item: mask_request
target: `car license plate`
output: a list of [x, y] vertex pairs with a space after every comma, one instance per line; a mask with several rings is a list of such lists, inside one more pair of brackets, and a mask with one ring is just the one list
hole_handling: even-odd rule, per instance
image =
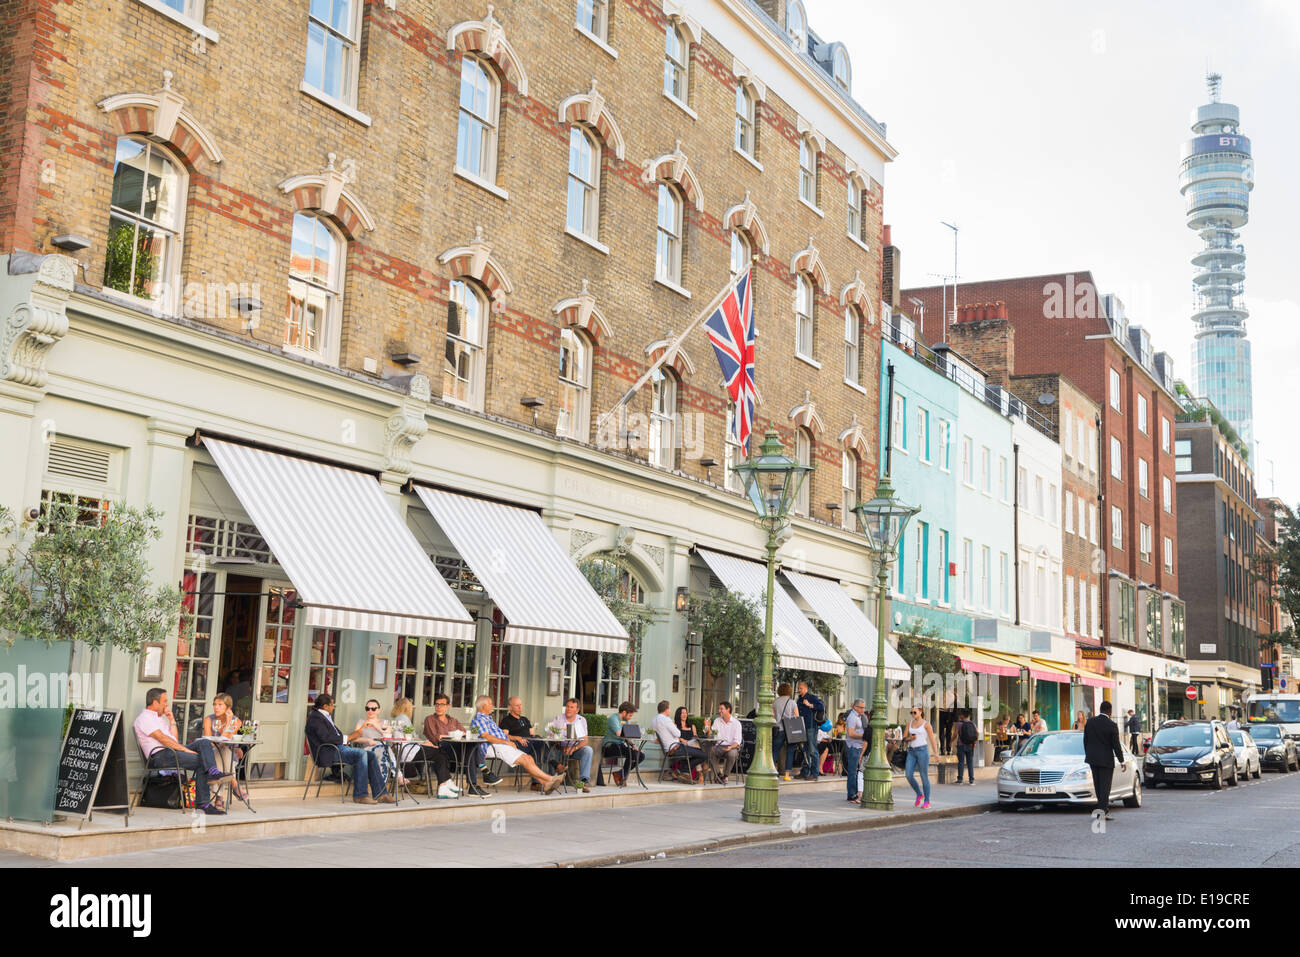
[[1188, 769], [1183, 767], [1166, 767], [1164, 770], [1166, 774], [1184, 774], [1188, 772]]
[[1025, 792], [1029, 794], [1046, 794], [1055, 793], [1056, 787], [1049, 785], [1032, 785], [1025, 787]]

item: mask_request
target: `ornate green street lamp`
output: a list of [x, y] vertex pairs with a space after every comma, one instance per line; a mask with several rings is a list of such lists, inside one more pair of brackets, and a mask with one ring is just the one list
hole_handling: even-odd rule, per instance
[[734, 468], [744, 484], [745, 493], [757, 512], [759, 525], [767, 531], [767, 577], [764, 643], [761, 657], [758, 690], [755, 755], [746, 775], [742, 820], [755, 823], [779, 824], [778, 778], [772, 756], [773, 700], [772, 678], [773, 662], [773, 598], [775, 583], [776, 553], [781, 532], [789, 525], [789, 515], [807, 475], [812, 469], [785, 455], [776, 430], [768, 430], [758, 453]]
[[864, 773], [864, 785], [861, 807], [879, 810], [893, 810], [892, 773], [884, 755], [885, 748], [886, 712], [885, 646], [889, 625], [885, 612], [887, 597], [888, 568], [896, 559], [897, 551], [908, 521], [921, 510], [919, 506], [910, 506], [896, 499], [887, 470], [878, 483], [873, 498], [853, 508], [867, 536], [869, 548], [876, 564], [878, 593], [877, 602], [878, 654], [871, 723], [871, 751]]

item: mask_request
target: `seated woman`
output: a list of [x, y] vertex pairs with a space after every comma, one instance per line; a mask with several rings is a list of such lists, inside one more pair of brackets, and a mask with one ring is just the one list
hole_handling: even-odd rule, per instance
[[[688, 709], [684, 706], [680, 706], [675, 710], [673, 719], [675, 726], [681, 731], [681, 740], [685, 746], [699, 748], [699, 743], [696, 739], [696, 733], [694, 727], [688, 720]], [[703, 773], [698, 766], [691, 765], [690, 774], [693, 780], [700, 778]], [[687, 762], [677, 762], [674, 767], [679, 773], [683, 772], [682, 764]]]
[[[369, 699], [365, 706], [365, 717], [357, 723], [354, 733], [360, 733], [361, 737], [356, 742], [356, 746], [372, 750], [379, 762], [380, 772], [385, 780], [396, 771], [396, 764], [391, 749], [380, 740], [391, 735], [392, 731], [390, 723], [380, 717], [380, 704], [376, 699]], [[399, 784], [404, 782], [404, 778], [399, 777]]]
[[[455, 798], [461, 791], [451, 783], [448, 756], [443, 750], [428, 742], [413, 741], [399, 746], [399, 786], [405, 785], [408, 779], [420, 778], [423, 770], [421, 763], [426, 763], [432, 768], [438, 784], [437, 797], [442, 798]], [[398, 698], [392, 709], [389, 721], [393, 735], [413, 734], [418, 737], [419, 733], [413, 721], [413, 701], [404, 696]], [[422, 794], [425, 786], [422, 780], [416, 780]]]
[[[234, 714], [232, 697], [224, 692], [213, 696], [213, 712], [203, 717], [203, 737], [212, 737], [233, 738], [242, 725], [242, 721]], [[232, 775], [237, 762], [243, 755], [242, 749], [233, 746], [215, 745], [214, 752], [223, 777]], [[248, 797], [246, 789], [235, 779], [232, 789], [234, 796], [247, 803]]]

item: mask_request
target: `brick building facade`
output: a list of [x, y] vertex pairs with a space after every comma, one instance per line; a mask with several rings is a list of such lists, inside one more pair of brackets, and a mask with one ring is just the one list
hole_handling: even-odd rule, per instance
[[[176, 582], [193, 559], [185, 523], [197, 507], [248, 523], [205, 451], [183, 441], [201, 428], [373, 472], [428, 552], [450, 552], [405, 487], [412, 478], [535, 509], [571, 555], [617, 557], [657, 616], [646, 642], [644, 672], [661, 686], [699, 691], [699, 664], [683, 651], [685, 626], [673, 593], [709, 581], [692, 551], [697, 543], [761, 556], [749, 504], [733, 490], [726, 395], [704, 330], [695, 329], [620, 414], [596, 425], [747, 261], [753, 263], [759, 432], [770, 427], [816, 467], [792, 546], [805, 569], [867, 588], [871, 577], [859, 535], [838, 505], [875, 483], [884, 169], [894, 155], [881, 125], [852, 98], [849, 50], [814, 34], [799, 3], [649, 0], [562, 4], [336, 0], [323, 20], [306, 1], [261, 3], [255, 16], [224, 0], [23, 0], [0, 3], [0, 63], [6, 112], [0, 119], [0, 308], [29, 318], [6, 334], [6, 440], [32, 452], [27, 472], [6, 482], [2, 501], [21, 509], [50, 485], [49, 456], [37, 424], [56, 420], [60, 439], [101, 450], [116, 477], [75, 492], [163, 506], [169, 524], [153, 555], [159, 581]], [[588, 661], [518, 648], [514, 688], [544, 699], [546, 666], [558, 666], [589, 709]], [[484, 631], [474, 672], [480, 685], [501, 689], [505, 663]], [[361, 632], [343, 638], [340, 655], [359, 667], [393, 639]], [[115, 685], [125, 705], [144, 691], [121, 667]]]

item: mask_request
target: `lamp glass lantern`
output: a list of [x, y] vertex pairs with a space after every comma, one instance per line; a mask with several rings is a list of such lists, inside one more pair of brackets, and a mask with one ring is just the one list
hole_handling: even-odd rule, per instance
[[857, 504], [853, 510], [858, 517], [868, 540], [868, 546], [873, 553], [889, 558], [897, 554], [897, 549], [910, 520], [921, 510], [919, 506], [911, 506], [897, 498], [886, 475], [879, 483], [873, 496], [869, 501]]
[[743, 483], [745, 494], [753, 506], [761, 522], [772, 528], [784, 524], [796, 501], [805, 480], [812, 467], [801, 464], [786, 454], [775, 430], [769, 430], [757, 453], [734, 468]]

